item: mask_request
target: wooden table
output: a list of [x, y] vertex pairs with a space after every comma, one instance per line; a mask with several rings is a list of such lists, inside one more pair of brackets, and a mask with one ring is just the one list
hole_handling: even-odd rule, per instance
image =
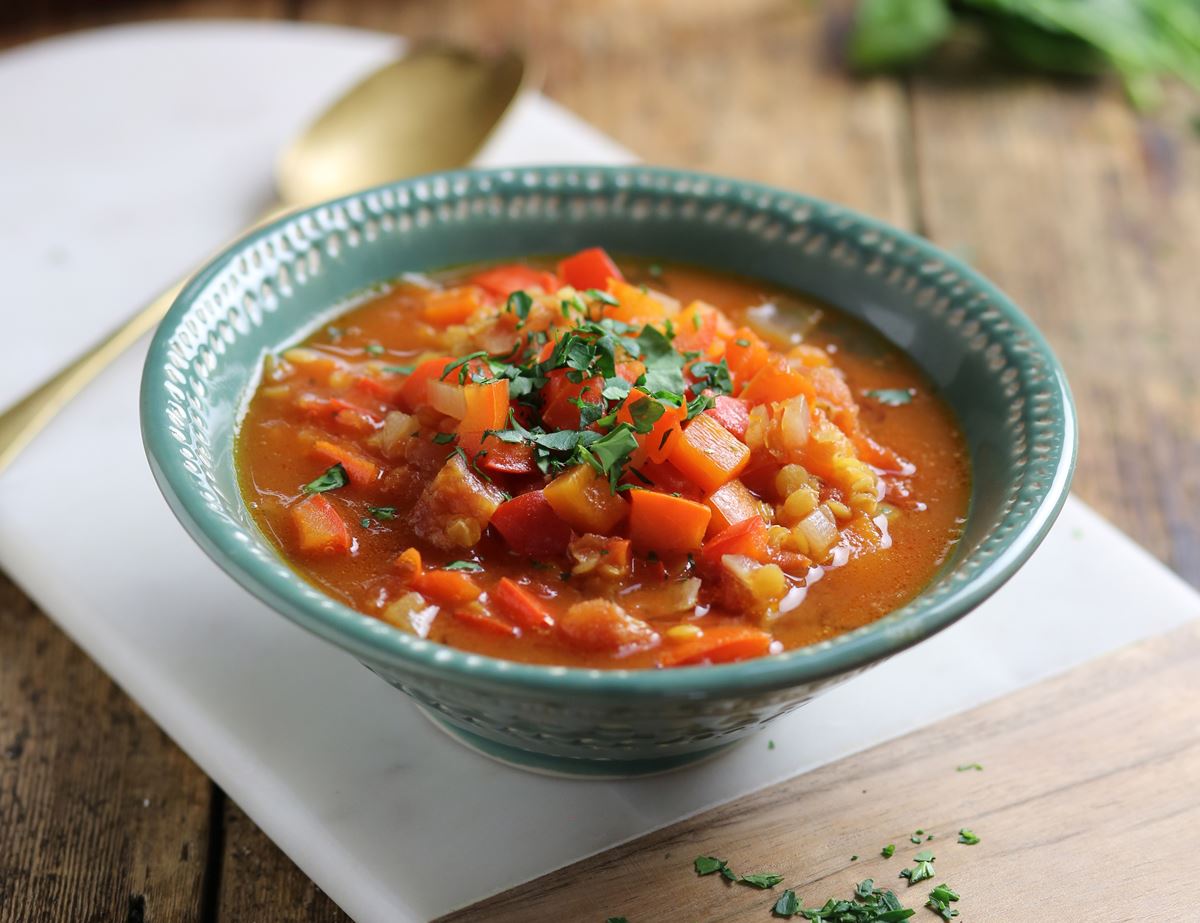
[[[1200, 585], [1200, 273], [1200, 140], [1188, 128], [1197, 100], [1180, 92], [1152, 119], [1139, 119], [1112, 86], [1002, 77], [847, 80], [834, 61], [846, 20], [840, 9], [788, 0], [568, 0], [397, 2], [390, 0], [195, 0], [114, 3], [101, 12], [82, 0], [35, 0], [0, 14], [0, 48], [74, 28], [163, 16], [259, 16], [337, 22], [492, 46], [517, 42], [545, 64], [547, 93], [651, 161], [744, 176], [832, 198], [919, 232], [970, 260], [1029, 310], [1064, 359], [1084, 429], [1076, 491], [1194, 584]], [[786, 874], [810, 903], [847, 894], [860, 877], [893, 881], [899, 861], [878, 859], [879, 846], [891, 842], [907, 857], [912, 826], [938, 832], [937, 848], [954, 853], [944, 872], [961, 891], [963, 920], [1082, 919], [1194, 920], [1191, 876], [1200, 842], [1200, 627], [1193, 625], [1093, 663], [1065, 676], [703, 815], [521, 888], [457, 919], [643, 921], [767, 919], [771, 895], [693, 876], [691, 859], [708, 852]], [[0, 575], [0, 920], [337, 920], [345, 917], [29, 600]], [[963, 824], [977, 825], [986, 840], [971, 849], [945, 842]], [[976, 761], [987, 770], [955, 773], [954, 764]]]

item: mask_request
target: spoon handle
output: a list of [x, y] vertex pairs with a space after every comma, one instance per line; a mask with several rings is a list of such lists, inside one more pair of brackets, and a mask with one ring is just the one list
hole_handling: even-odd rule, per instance
[[[160, 322], [182, 289], [190, 275], [163, 292], [130, 318], [0, 415], [0, 474], [64, 406], [131, 345]], [[251, 229], [284, 213], [286, 208], [272, 207], [251, 225]]]

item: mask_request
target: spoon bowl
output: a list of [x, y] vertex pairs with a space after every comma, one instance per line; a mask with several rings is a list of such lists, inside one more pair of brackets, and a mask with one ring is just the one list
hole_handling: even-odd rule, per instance
[[487, 60], [461, 48], [435, 45], [421, 47], [369, 75], [323, 112], [283, 154], [277, 166], [277, 188], [283, 200], [292, 206], [324, 200], [399, 178], [434, 172], [470, 162], [517, 96], [526, 75], [523, 59], [512, 51]]

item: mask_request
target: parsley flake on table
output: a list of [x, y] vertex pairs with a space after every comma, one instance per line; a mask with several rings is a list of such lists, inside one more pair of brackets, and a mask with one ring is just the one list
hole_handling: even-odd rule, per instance
[[983, 766], [979, 763], [974, 763], [964, 764], [956, 767], [956, 772], [977, 771], [983, 771]]
[[694, 861], [694, 868], [697, 874], [703, 876], [718, 872], [727, 867], [727, 861], [708, 856], [698, 856]]
[[605, 923], [628, 923], [627, 917], [610, 917], [606, 919]]
[[313, 494], [322, 493], [344, 487], [348, 482], [348, 476], [342, 464], [338, 463], [332, 466], [317, 478], [302, 487], [302, 491], [307, 494]]
[[744, 884], [760, 889], [769, 889], [780, 883], [783, 879], [782, 875], [775, 873], [759, 873], [742, 876], [740, 876], [739, 881]]
[[960, 895], [944, 883], [935, 887], [930, 893], [925, 906], [940, 915], [942, 919], [948, 921], [955, 917], [959, 916], [959, 911], [950, 907], [949, 904], [960, 900]]
[[881, 856], [884, 858], [891, 858], [895, 852], [895, 844], [889, 844], [881, 849]]
[[916, 864], [914, 868], [901, 870], [899, 877], [906, 879], [910, 887], [918, 882], [932, 878], [936, 875], [934, 867], [935, 856], [927, 849], [917, 853], [913, 860]]
[[967, 845], [977, 845], [980, 841], [980, 837], [968, 828], [962, 828], [959, 832], [958, 842]]
[[792, 889], [786, 889], [772, 908], [773, 915], [786, 918], [791, 917], [800, 911], [801, 907], [801, 903]]

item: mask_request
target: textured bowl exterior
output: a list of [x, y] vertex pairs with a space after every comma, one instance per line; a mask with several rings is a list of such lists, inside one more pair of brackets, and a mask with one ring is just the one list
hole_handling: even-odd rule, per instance
[[[555, 166], [440, 174], [380, 187], [293, 214], [251, 234], [216, 258], [185, 288], [157, 332], [146, 363], [141, 398], [143, 436], [153, 472], [174, 512], [199, 544], [235, 579], [285, 616], [341, 647], [447, 724], [539, 768], [609, 764], [615, 774], [659, 768], [740, 739], [830, 687], [954, 622], [988, 597], [1022, 564], [1048, 531], [1067, 494], [1076, 451], [1075, 414], [1062, 370], [1035, 327], [1001, 292], [961, 263], [924, 241], [836, 205], [752, 183], [661, 168]], [[604, 671], [519, 664], [463, 652], [406, 634], [328, 598], [293, 572], [259, 531], [240, 496], [232, 458], [236, 427], [266, 355], [315, 328], [351, 296], [403, 273], [474, 261], [567, 251], [598, 244], [616, 253], [703, 264], [806, 292], [868, 322], [917, 361], [955, 411], [971, 448], [974, 482], [968, 523], [954, 556], [918, 599], [874, 623], [823, 643], [741, 664], [669, 670]]]

